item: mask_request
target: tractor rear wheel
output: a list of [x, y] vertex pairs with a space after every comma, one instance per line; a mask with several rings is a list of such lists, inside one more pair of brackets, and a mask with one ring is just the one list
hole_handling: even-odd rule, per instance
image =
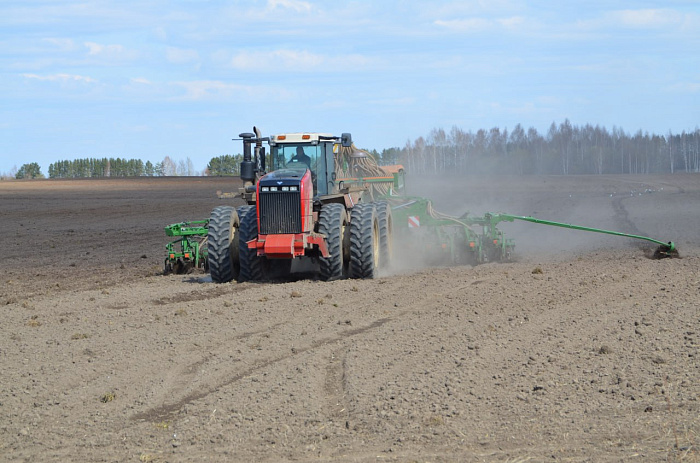
[[357, 204], [351, 212], [350, 229], [350, 253], [351, 257], [350, 268], [350, 278], [356, 278], [369, 279], [374, 278], [379, 265], [379, 227], [375, 209], [373, 203]]
[[219, 206], [212, 211], [208, 227], [208, 234], [207, 238], [209, 271], [213, 282], [218, 283], [225, 283], [238, 278], [240, 269], [239, 258], [239, 217], [235, 209], [230, 206]]
[[319, 233], [326, 235], [326, 243], [330, 257], [320, 259], [320, 278], [325, 281], [335, 280], [343, 277], [347, 275], [347, 263], [345, 262], [343, 249], [344, 233], [347, 223], [347, 219], [345, 209], [343, 205], [338, 203], [330, 203], [322, 206], [319, 217]]
[[379, 226], [380, 266], [384, 269], [388, 268], [391, 263], [393, 256], [393, 222], [390, 205], [385, 201], [380, 201], [375, 204]]
[[238, 214], [240, 218], [239, 237], [239, 250], [240, 270], [237, 281], [242, 282], [252, 280], [262, 280], [265, 276], [265, 258], [257, 256], [257, 250], [248, 248], [247, 242], [258, 237], [257, 219], [257, 215], [255, 206], [249, 205], [247, 206], [241, 206], [238, 210]]

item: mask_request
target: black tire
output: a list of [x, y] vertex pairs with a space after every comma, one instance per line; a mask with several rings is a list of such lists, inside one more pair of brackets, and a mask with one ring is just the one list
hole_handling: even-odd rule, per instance
[[379, 262], [379, 227], [375, 209], [373, 204], [368, 203], [366, 204], [359, 204], [354, 207], [351, 213], [350, 228], [350, 274], [351, 278], [371, 279], [375, 277]]
[[219, 206], [212, 211], [208, 227], [207, 243], [209, 271], [213, 282], [218, 283], [230, 282], [238, 277], [240, 268], [238, 235], [239, 225], [239, 217], [236, 210], [230, 206]]
[[238, 210], [238, 214], [240, 219], [239, 236], [239, 249], [240, 271], [238, 277], [239, 282], [254, 280], [262, 280], [265, 275], [265, 258], [257, 256], [257, 250], [248, 248], [247, 242], [258, 237], [257, 219], [257, 215], [255, 206], [241, 206]]
[[374, 204], [377, 212], [377, 217], [379, 224], [380, 267], [383, 269], [387, 269], [391, 264], [393, 257], [393, 222], [391, 210], [389, 203], [385, 201], [381, 201]]
[[344, 259], [343, 242], [344, 230], [347, 224], [346, 212], [344, 206], [338, 203], [330, 203], [322, 206], [319, 216], [319, 233], [325, 235], [326, 239], [326, 243], [330, 256], [327, 258], [321, 258], [319, 275], [321, 280], [328, 281], [342, 278], [347, 275], [347, 270], [348, 266]]

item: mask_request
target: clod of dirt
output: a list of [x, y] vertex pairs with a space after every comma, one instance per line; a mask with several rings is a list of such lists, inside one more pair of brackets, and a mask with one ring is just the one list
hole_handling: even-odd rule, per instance
[[543, 270], [538, 266], [533, 269], [531, 273], [534, 274], [543, 274]]
[[294, 298], [298, 298], [303, 296], [302, 295], [300, 292], [296, 291], [292, 291], [290, 295], [290, 297]]
[[606, 345], [604, 345], [600, 347], [598, 351], [599, 354], [608, 354], [612, 353], [612, 348]]

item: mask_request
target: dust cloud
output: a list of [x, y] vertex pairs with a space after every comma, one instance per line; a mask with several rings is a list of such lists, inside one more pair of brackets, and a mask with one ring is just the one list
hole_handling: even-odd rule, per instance
[[[481, 216], [488, 212], [527, 216], [564, 223], [647, 236], [664, 241], [676, 240], [665, 230], [663, 224], [653, 221], [654, 207], [645, 209], [644, 204], [652, 200], [657, 201], [664, 192], [662, 184], [642, 176], [516, 176], [412, 176], [407, 177], [407, 195], [425, 197], [432, 200], [434, 209], [457, 217], [467, 212], [474, 216]], [[656, 247], [653, 243], [628, 238], [526, 222], [517, 220], [513, 222], [501, 222], [498, 227], [509, 237], [515, 240], [514, 260], [539, 262], [558, 261], [582, 254], [609, 249], [641, 249], [642, 253]], [[435, 265], [434, 259], [410, 257], [409, 266], [420, 268]], [[436, 265], [450, 265], [450, 260], [446, 259]], [[667, 188], [666, 195], [673, 193]]]

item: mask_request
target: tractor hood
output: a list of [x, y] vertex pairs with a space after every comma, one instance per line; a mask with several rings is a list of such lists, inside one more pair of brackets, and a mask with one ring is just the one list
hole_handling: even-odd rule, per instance
[[302, 170], [298, 169], [280, 169], [267, 174], [259, 180], [260, 186], [278, 186], [299, 185], [306, 172], [306, 169]]

